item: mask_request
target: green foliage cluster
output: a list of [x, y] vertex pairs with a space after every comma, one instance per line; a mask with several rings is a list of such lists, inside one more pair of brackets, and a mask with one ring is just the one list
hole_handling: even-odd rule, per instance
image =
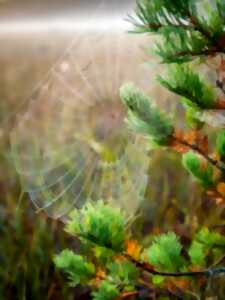
[[152, 1], [144, 0], [139, 0], [137, 3], [136, 16], [131, 18], [132, 22], [136, 25], [136, 32], [148, 32], [156, 34], [160, 36], [161, 40], [156, 43], [156, 54], [159, 55], [164, 63], [180, 63], [189, 61], [196, 57], [220, 51], [224, 51], [223, 46], [220, 45], [220, 40], [224, 33], [224, 24], [225, 26], [224, 16], [221, 9], [225, 6], [223, 0], [212, 1], [208, 0], [204, 1], [187, 0], [183, 1], [156, 0]]
[[113, 284], [108, 281], [103, 281], [100, 286], [98, 290], [94, 292], [93, 291], [93, 296], [95, 300], [109, 300], [116, 299], [119, 295], [120, 294], [116, 285]]
[[[202, 78], [192, 64], [186, 63], [202, 56], [206, 59], [210, 56], [224, 53], [225, 49], [224, 37], [225, 35], [225, 26], [224, 15], [220, 10], [224, 5], [223, 1], [191, 1], [173, 1], [157, 0], [153, 1], [139, 0], [137, 3], [136, 16], [130, 17], [136, 28], [139, 32], [146, 33], [155, 33], [161, 40], [161, 46], [158, 44], [158, 53], [164, 63], [173, 63], [169, 68], [167, 77], [158, 76], [159, 83], [171, 92], [181, 97], [180, 100], [185, 109], [186, 115], [186, 124], [197, 130], [202, 129], [209, 119], [209, 125], [213, 124], [217, 117], [215, 110], [220, 109], [221, 99], [217, 93], [217, 85], [209, 82]], [[156, 108], [151, 105], [150, 99], [135, 88], [129, 84], [122, 88], [121, 97], [123, 101], [128, 108], [128, 121], [131, 127], [142, 133], [146, 134], [154, 141], [161, 145], [170, 147], [173, 138], [179, 143], [187, 146], [189, 152], [183, 155], [183, 165], [193, 177], [206, 188], [211, 188], [218, 182], [218, 178], [214, 178], [214, 168], [217, 167], [220, 171], [224, 169], [223, 163], [210, 159], [206, 149], [204, 152], [198, 144], [182, 139], [178, 140], [174, 134], [176, 130], [176, 126], [162, 117], [161, 112]], [[224, 135], [222, 130], [217, 136], [215, 151], [223, 161], [224, 151]], [[200, 47], [195, 38], [196, 34], [200, 36], [203, 43]], [[177, 42], [176, 37], [181, 41], [181, 43]], [[173, 53], [169, 54], [171, 48]], [[134, 103], [139, 104], [134, 107]], [[203, 62], [200, 58], [199, 63]], [[186, 43], [189, 43], [186, 49]], [[182, 49], [178, 49], [181, 45]], [[146, 103], [142, 100], [145, 99]]]
[[[118, 237], [121, 238], [120, 233], [116, 228], [119, 228], [121, 224], [126, 222], [125, 216], [120, 214], [118, 219], [109, 218], [107, 222], [99, 224], [99, 216], [105, 211], [109, 215], [118, 216], [118, 210], [100, 201], [85, 208], [82, 213], [82, 218], [77, 218], [77, 211], [71, 214], [71, 219], [67, 225], [66, 230], [70, 227], [70, 232], [74, 234], [74, 228], [86, 228], [87, 224], [97, 224], [96, 226], [107, 232], [115, 228], [115, 233], [111, 239], [111, 244], [103, 243], [101, 235], [96, 235], [96, 228], [90, 226], [87, 233], [82, 230], [76, 233], [78, 237], [85, 246], [82, 251], [82, 255], [76, 254], [70, 250], [65, 250], [56, 256], [54, 260], [57, 268], [62, 269], [68, 276], [70, 285], [74, 286], [79, 284], [91, 286], [92, 294], [94, 300], [105, 299], [112, 300], [117, 298], [124, 293], [131, 293], [137, 291], [138, 287], [144, 279], [145, 272], [149, 272], [150, 277], [148, 281], [160, 286], [164, 284], [166, 272], [175, 272], [189, 271], [194, 267], [200, 266], [206, 268], [208, 267], [207, 259], [213, 251], [214, 260], [219, 258], [225, 249], [225, 238], [218, 233], [205, 228], [196, 233], [194, 238], [187, 248], [188, 258], [184, 253], [184, 248], [176, 234], [171, 232], [153, 237], [152, 241], [141, 250], [138, 260], [129, 253], [129, 249], [122, 247], [113, 247], [114, 241], [118, 241]], [[131, 228], [126, 228], [126, 237], [131, 236]], [[95, 247], [105, 248], [104, 250], [96, 252]], [[125, 242], [125, 235], [121, 244], [122, 246]], [[97, 267], [92, 263], [98, 261]], [[154, 272], [165, 272], [158, 275]], [[95, 214], [90, 213], [94, 209]], [[90, 244], [86, 248], [86, 242]], [[107, 260], [104, 259], [108, 256]]]
[[176, 65], [169, 68], [169, 75], [168, 79], [163, 78], [159, 76], [159, 82], [165, 87], [172, 92], [177, 94], [181, 96], [184, 103], [189, 107], [193, 107], [197, 109], [210, 109], [214, 108], [216, 98], [214, 90], [212, 86], [200, 78], [199, 74], [193, 71], [190, 67], [182, 65]]
[[[88, 203], [80, 210], [75, 210], [71, 213], [70, 218], [72, 221], [68, 223], [66, 229], [71, 235], [79, 236], [83, 239], [87, 241], [91, 241], [95, 244], [98, 240], [98, 245], [107, 248], [111, 249], [115, 251], [120, 251], [124, 249], [124, 245], [126, 233], [125, 229], [126, 227], [126, 222], [119, 208], [115, 208], [113, 211], [109, 205], [104, 205], [104, 201], [99, 201], [95, 207], [92, 203]], [[82, 222], [78, 222], [79, 219]]]
[[182, 247], [177, 236], [173, 233], [169, 233], [158, 237], [155, 237], [151, 246], [147, 249], [145, 254], [148, 259], [148, 262], [157, 267], [158, 270], [168, 271], [172, 271], [177, 272], [175, 271], [183, 270], [182, 269], [184, 265], [184, 261], [181, 256], [181, 253]]
[[[79, 237], [83, 246], [83, 250], [87, 255], [86, 259], [83, 255], [78, 255], [69, 250], [65, 250], [55, 257], [54, 261], [57, 267], [64, 270], [69, 277], [70, 284], [73, 286], [80, 284], [89, 284], [91, 281], [96, 284], [93, 293], [94, 299], [115, 299], [123, 289], [132, 291], [139, 277], [139, 273], [134, 264], [126, 259], [122, 260], [112, 260], [113, 256], [123, 254], [125, 250], [125, 240], [130, 236], [126, 224], [126, 217], [116, 208], [114, 208], [100, 200], [96, 203], [88, 203], [81, 211], [75, 210], [70, 214], [70, 220], [66, 226], [66, 230], [71, 234]], [[98, 287], [97, 285], [98, 276], [102, 276], [102, 281]], [[91, 261], [98, 261], [98, 268], [97, 270]]]
[[194, 151], [190, 151], [183, 155], [182, 161], [183, 159], [183, 164], [184, 166], [194, 178], [200, 182], [204, 187], [208, 188], [213, 186], [213, 168], [211, 164], [206, 161], [203, 162], [200, 155], [196, 154]]
[[79, 255], [74, 254], [71, 250], [63, 250], [60, 255], [55, 257], [55, 263], [58, 268], [64, 269], [67, 274], [68, 274], [69, 280], [71, 282], [71, 286], [75, 286], [79, 284], [86, 284], [95, 273], [95, 266], [91, 263], [87, 263], [89, 262], [85, 261], [84, 257]]
[[211, 231], [207, 228], [203, 228], [198, 232], [193, 240], [188, 252], [189, 255], [191, 259], [191, 263], [194, 265], [203, 266], [205, 267], [207, 264], [207, 259], [213, 256], [214, 260], [216, 260], [219, 256], [223, 254], [223, 248], [225, 245], [225, 237], [222, 235], [216, 232]]
[[150, 136], [153, 141], [159, 145], [163, 145], [167, 144], [170, 139], [174, 129], [170, 121], [158, 108], [153, 106], [149, 98], [137, 88], [132, 84], [128, 83], [121, 88], [120, 93], [121, 98], [123, 102], [128, 108], [128, 116], [127, 120], [130, 127], [134, 130], [143, 134]]
[[[121, 99], [128, 111], [127, 120], [128, 126], [139, 134], [143, 134], [152, 142], [160, 146], [167, 147], [181, 153], [184, 167], [194, 179], [202, 185], [207, 193], [216, 204], [224, 201], [225, 193], [224, 173], [225, 167], [223, 161], [225, 154], [225, 136], [224, 131], [218, 132], [213, 152], [209, 153], [208, 137], [202, 130], [206, 122], [202, 116], [206, 113], [213, 119], [212, 111], [222, 109], [225, 105], [225, 99], [219, 99], [217, 92], [218, 85], [206, 81], [199, 75], [191, 61], [199, 57], [200, 64], [209, 57], [225, 54], [225, 31], [224, 0], [209, 1], [178, 0], [174, 1], [164, 0], [137, 0], [136, 16], [130, 16], [130, 20], [134, 23], [136, 32], [154, 34], [159, 38], [156, 44], [156, 52], [160, 57], [163, 63], [171, 64], [167, 78], [159, 77], [159, 81], [163, 87], [181, 97], [182, 102], [187, 113], [187, 119], [192, 121], [195, 130], [189, 135], [182, 130], [177, 129], [168, 117], [152, 104], [152, 100], [131, 83], [125, 84], [120, 91]], [[171, 289], [184, 294], [184, 299], [192, 299], [188, 296], [198, 293], [204, 297], [208, 280], [219, 274], [224, 275], [225, 270], [223, 266], [225, 249], [225, 243], [223, 234], [204, 227], [200, 229], [198, 219], [193, 227], [193, 237], [182, 239], [172, 232], [163, 233], [152, 237], [149, 244], [136, 243], [131, 239], [132, 235], [131, 229], [127, 226], [125, 215], [121, 211], [101, 201], [89, 204], [79, 211], [75, 210], [71, 215], [66, 229], [69, 233], [78, 237], [82, 244], [80, 256], [68, 251], [60, 254], [55, 259], [56, 265], [67, 273], [72, 283], [82, 283], [84, 279], [91, 289], [93, 298], [99, 300], [123, 299], [130, 295], [139, 297], [140, 287], [149, 293], [153, 290], [159, 294], [166, 291], [169, 299], [181, 299], [176, 293], [171, 295]], [[183, 278], [185, 284], [181, 289], [176, 278]], [[203, 280], [194, 282], [194, 278], [200, 276]], [[224, 215], [224, 207], [221, 207], [221, 215]], [[221, 66], [219, 64], [217, 72], [219, 75]], [[73, 262], [77, 262], [76, 268]], [[156, 286], [160, 288], [154, 290]]]

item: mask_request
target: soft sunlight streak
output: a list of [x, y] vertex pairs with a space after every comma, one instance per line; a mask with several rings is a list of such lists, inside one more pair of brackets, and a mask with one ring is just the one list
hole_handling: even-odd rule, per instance
[[129, 30], [131, 25], [121, 17], [117, 16], [116, 17], [108, 16], [110, 17], [99, 18], [99, 19], [95, 18], [90, 20], [80, 19], [73, 20], [61, 19], [37, 20], [31, 21], [33, 20], [23, 20], [25, 21], [20, 20], [12, 22], [0, 22], [0, 33], [15, 33], [20, 32], [24, 33], [37, 32], [44, 32], [57, 31], [61, 32], [86, 31], [115, 31], [122, 30], [120, 31]]

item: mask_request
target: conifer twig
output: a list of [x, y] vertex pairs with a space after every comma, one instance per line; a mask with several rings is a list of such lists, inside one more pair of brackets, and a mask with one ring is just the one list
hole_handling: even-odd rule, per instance
[[[212, 269], [214, 268], [210, 268], [205, 270], [198, 271], [178, 272], [163, 272], [155, 270], [151, 265], [145, 262], [142, 262], [135, 259], [125, 252], [121, 254], [121, 257], [123, 257], [133, 263], [136, 267], [153, 275], [163, 276], [168, 277], [198, 277], [196, 276], [210, 277], [221, 274], [225, 274], [225, 267], [218, 268]], [[113, 251], [111, 247], [109, 246], [101, 246], [103, 247], [110, 250], [111, 251]], [[87, 237], [81, 235], [81, 237], [88, 241], [89, 241]], [[97, 243], [92, 240], [90, 242], [95, 245], [97, 245]]]
[[212, 37], [211, 36], [210, 32], [203, 27], [198, 21], [190, 12], [190, 11], [189, 9], [188, 15], [190, 23], [192, 24], [195, 30], [199, 32], [206, 38], [210, 41]]
[[224, 164], [219, 162], [219, 161], [212, 158], [201, 150], [197, 145], [193, 144], [191, 144], [183, 140], [179, 139], [178, 138], [173, 136], [173, 139], [180, 144], [196, 152], [206, 159], [206, 160], [220, 171], [223, 172], [225, 172], [225, 165], [222, 165]]
[[208, 48], [210, 49], [205, 49], [197, 51], [193, 51], [189, 50], [185, 51], [181, 51], [176, 53], [176, 57], [183, 56], [190, 56], [194, 57], [205, 56], [214, 56], [218, 54], [225, 53], [225, 48], [222, 52], [220, 49], [216, 48]]
[[151, 274], [154, 275], [169, 277], [197, 277], [195, 276], [211, 277], [220, 274], [225, 274], [225, 267], [218, 268], [212, 269], [214, 268], [210, 268], [205, 270], [198, 271], [180, 272], [166, 272], [156, 271], [152, 266], [145, 262], [141, 262], [136, 260], [128, 255], [125, 255], [125, 257], [135, 264], [137, 268], [138, 268]]
[[[155, 288], [154, 290], [148, 289], [146, 287], [146, 293], [150, 294], [150, 293], [154, 292], [156, 295], [157, 296], [165, 296], [174, 297], [169, 299], [171, 299], [176, 300], [174, 299], [180, 300], [184, 300], [184, 298], [183, 297], [176, 294], [168, 290], [164, 290], [158, 289]], [[135, 291], [133, 292], [122, 293], [117, 300], [125, 300], [129, 299], [134, 296], [141, 296], [143, 292], [144, 291]]]
[[225, 261], [225, 254], [217, 260], [211, 267], [212, 268], [213, 268], [219, 265], [224, 261]]
[[133, 296], [135, 296], [139, 295], [140, 292], [138, 291], [134, 291], [130, 292], [126, 292], [122, 293], [118, 299], [119, 300], [123, 299], [127, 299]]
[[216, 81], [216, 86], [221, 90], [224, 95], [225, 95], [225, 88], [223, 82], [219, 80]]

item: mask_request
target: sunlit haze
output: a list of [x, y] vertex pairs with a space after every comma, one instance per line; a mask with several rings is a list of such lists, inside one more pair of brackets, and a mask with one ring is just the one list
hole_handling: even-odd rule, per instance
[[103, 17], [105, 18], [91, 20], [79, 19], [72, 21], [73, 20], [68, 20], [61, 18], [53, 20], [47, 21], [48, 20], [42, 21], [41, 20], [29, 21], [23, 20], [12, 22], [7, 22], [1, 23], [0, 29], [0, 33], [5, 33], [28, 32], [35, 32], [64, 31], [70, 32], [75, 31], [81, 31], [85, 30], [89, 31], [104, 30], [127, 30], [130, 28], [131, 24], [127, 21], [122, 18], [118, 17]]
[[97, 1], [72, 1], [74, 2], [68, 1], [63, 2], [55, 1], [38, 2], [33, 1], [26, 3], [22, 1], [19, 5], [15, 3], [7, 3], [1, 6], [0, 15], [0, 33], [35, 32], [47, 32], [52, 31], [57, 32], [69, 32], [87, 30], [87, 31], [106, 30], [114, 31], [117, 30], [126, 30], [130, 28], [130, 23], [125, 20], [128, 13], [130, 13], [133, 7], [134, 1], [130, 0], [125, 0], [121, 3], [117, 3], [117, 1], [110, 2], [101, 0]]

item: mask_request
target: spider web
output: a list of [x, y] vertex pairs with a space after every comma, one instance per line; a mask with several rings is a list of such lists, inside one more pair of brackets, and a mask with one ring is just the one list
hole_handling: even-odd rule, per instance
[[[142, 88], [146, 89], [148, 76], [142, 63], [144, 59], [143, 52], [135, 37], [118, 29], [118, 17], [99, 31], [91, 31], [85, 30], [67, 49], [62, 57], [52, 68], [42, 84], [30, 101], [29, 107], [23, 115], [19, 115], [17, 124], [11, 134], [11, 157], [20, 176], [24, 191], [28, 193], [38, 211], [43, 210], [50, 216], [54, 218], [64, 218], [74, 207], [80, 208], [88, 201], [95, 201], [102, 199], [124, 210], [131, 216], [135, 213], [143, 200], [148, 178], [147, 174], [148, 160], [148, 145], [142, 137], [133, 135], [128, 129], [124, 121], [126, 112], [120, 101], [119, 88], [125, 81], [132, 81], [136, 83]], [[110, 5], [110, 14], [114, 14], [113, 5]]]

